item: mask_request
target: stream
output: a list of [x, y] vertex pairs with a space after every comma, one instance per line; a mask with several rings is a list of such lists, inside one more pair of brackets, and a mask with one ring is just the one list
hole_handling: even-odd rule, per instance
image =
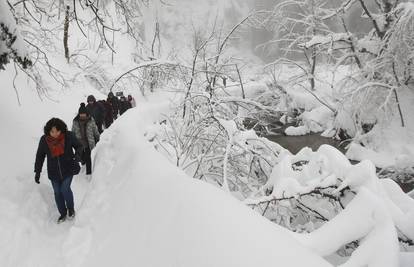
[[[309, 147], [315, 152], [321, 145], [326, 144], [333, 146], [345, 154], [346, 152], [346, 146], [339, 141], [334, 139], [321, 136], [320, 133], [312, 133], [307, 135], [297, 136], [288, 136], [284, 134], [284, 130], [288, 127], [295, 124], [286, 125], [282, 125], [278, 122], [268, 124], [266, 128], [272, 134], [260, 134], [264, 131], [258, 131], [254, 128], [258, 134], [273, 142], [277, 143], [294, 154], [298, 153], [303, 147]], [[390, 178], [400, 185], [401, 189], [406, 193], [414, 190], [414, 171], [408, 172], [401, 171], [390, 168], [384, 169], [377, 168], [377, 174], [379, 178]], [[351, 160], [352, 165], [359, 162]]]

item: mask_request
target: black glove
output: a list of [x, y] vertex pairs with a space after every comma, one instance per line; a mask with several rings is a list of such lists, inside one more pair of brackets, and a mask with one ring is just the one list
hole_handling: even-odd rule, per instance
[[38, 184], [40, 184], [40, 180], [39, 182], [40, 178], [40, 173], [36, 173], [35, 176], [35, 182]]
[[75, 154], [75, 161], [80, 162], [82, 162], [82, 156], [79, 154]]

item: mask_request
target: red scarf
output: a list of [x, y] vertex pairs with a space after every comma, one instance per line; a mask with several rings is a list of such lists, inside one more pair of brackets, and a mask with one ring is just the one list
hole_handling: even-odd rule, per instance
[[60, 134], [57, 138], [54, 138], [48, 135], [46, 138], [46, 141], [50, 151], [52, 155], [52, 157], [57, 157], [63, 154], [64, 154], [65, 135], [64, 134]]

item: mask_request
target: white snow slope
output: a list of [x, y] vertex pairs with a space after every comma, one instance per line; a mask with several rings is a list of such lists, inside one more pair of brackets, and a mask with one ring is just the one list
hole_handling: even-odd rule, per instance
[[48, 101], [40, 102], [30, 90], [20, 92], [23, 106], [18, 107], [15, 103], [8, 71], [0, 73], [0, 78], [6, 89], [0, 109], [2, 127], [0, 139], [2, 169], [0, 193], [0, 266], [158, 266], [189, 266], [331, 266], [326, 261], [301, 245], [284, 229], [272, 223], [251, 210], [224, 192], [210, 185], [191, 179], [161, 156], [143, 137], [143, 129], [169, 104], [154, 96], [154, 104], [140, 102], [137, 109], [129, 111], [104, 133], [94, 153], [95, 168], [91, 183], [87, 182], [83, 174], [76, 176], [73, 183], [77, 220], [59, 225], [55, 223], [57, 215], [51, 187], [43, 169], [40, 185], [35, 184], [33, 178], [33, 164], [35, 152], [43, 124], [52, 116], [62, 117], [68, 122], [76, 112], [79, 104], [90, 91], [67, 92], [56, 96], [60, 103], [55, 103]]

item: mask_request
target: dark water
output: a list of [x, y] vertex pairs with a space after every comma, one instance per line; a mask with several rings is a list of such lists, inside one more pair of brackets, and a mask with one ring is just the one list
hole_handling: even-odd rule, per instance
[[326, 144], [330, 145], [335, 147], [343, 153], [347, 152], [346, 151], [345, 147], [340, 145], [340, 141], [335, 140], [331, 138], [322, 137], [319, 132], [307, 135], [301, 136], [272, 135], [264, 136], [269, 140], [277, 143], [288, 150], [294, 154], [298, 153], [303, 147], [310, 147], [315, 152], [321, 145]]

